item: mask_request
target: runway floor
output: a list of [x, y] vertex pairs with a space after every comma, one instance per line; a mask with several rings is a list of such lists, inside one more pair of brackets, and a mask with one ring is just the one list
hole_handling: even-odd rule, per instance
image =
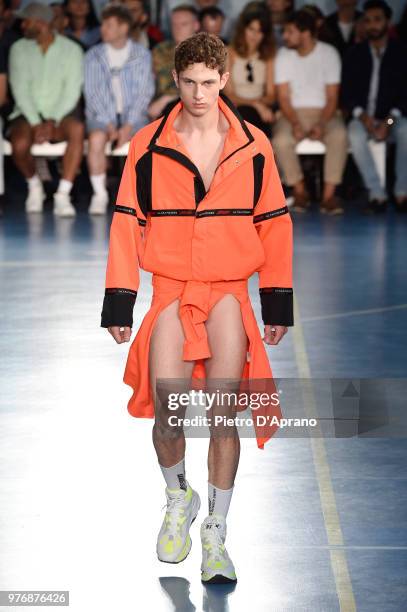
[[[220, 586], [204, 588], [200, 581], [200, 523], [207, 511], [206, 439], [187, 440], [186, 477], [202, 497], [201, 511], [191, 529], [193, 548], [186, 561], [176, 566], [158, 562], [155, 552], [156, 536], [164, 515], [164, 486], [151, 441], [152, 420], [130, 418], [125, 406], [132, 392], [121, 381], [129, 344], [117, 346], [106, 330], [99, 327], [110, 218], [90, 218], [82, 208], [75, 219], [54, 219], [49, 204], [44, 214], [26, 216], [21, 205], [8, 207], [0, 223], [1, 390], [0, 453], [0, 590], [70, 590], [70, 608], [76, 612], [237, 611], [270, 612], [403, 612], [407, 599], [407, 450], [405, 413], [396, 428], [384, 420], [366, 429], [366, 434], [343, 437], [292, 437], [280, 431], [261, 452], [252, 438], [242, 438], [240, 465], [228, 518], [227, 547], [236, 568], [239, 583], [232, 589]], [[390, 211], [384, 217], [365, 217], [357, 206], [348, 205], [344, 217], [325, 218], [315, 210], [306, 216], [295, 216], [295, 324], [278, 347], [268, 347], [273, 373], [280, 379], [313, 379], [314, 390], [304, 404], [307, 411], [319, 410], [318, 392], [333, 379], [366, 381], [395, 393], [402, 406], [407, 385], [407, 276], [406, 269], [407, 219]], [[135, 331], [148, 308], [151, 295], [150, 274], [143, 272], [135, 314]], [[252, 303], [261, 326], [256, 276], [250, 279]], [[282, 404], [290, 414], [296, 407]]]

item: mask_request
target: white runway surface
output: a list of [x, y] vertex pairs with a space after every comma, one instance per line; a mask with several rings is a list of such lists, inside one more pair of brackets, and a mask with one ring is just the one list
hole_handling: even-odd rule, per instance
[[[147, 612], [188, 611], [275, 612], [398, 611], [401, 600], [407, 545], [407, 531], [402, 515], [405, 475], [391, 467], [401, 460], [392, 441], [282, 439], [276, 435], [261, 452], [253, 439], [242, 439], [240, 465], [228, 517], [227, 548], [236, 568], [239, 583], [232, 589], [222, 586], [204, 588], [200, 580], [201, 553], [199, 527], [207, 512], [206, 439], [187, 440], [186, 477], [201, 496], [201, 510], [191, 529], [192, 550], [185, 562], [175, 565], [158, 562], [155, 551], [156, 539], [164, 514], [164, 483], [151, 440], [152, 420], [131, 418], [125, 407], [132, 391], [121, 381], [129, 344], [118, 346], [100, 324], [106, 252], [106, 220], [33, 220], [27, 228], [24, 215], [13, 225], [13, 238], [1, 234], [3, 255], [0, 266], [1, 295], [0, 546], [0, 590], [69, 590], [71, 611], [78, 612]], [[300, 304], [296, 303], [298, 324], [279, 346], [268, 348], [275, 377], [310, 376], [305, 333], [301, 324]], [[132, 338], [149, 306], [151, 294], [150, 275], [143, 272]], [[250, 281], [253, 306], [260, 322], [256, 277]], [[339, 313], [343, 305], [333, 303], [327, 313]], [[388, 604], [389, 587], [399, 594]], [[387, 463], [374, 461], [386, 452]], [[383, 487], [388, 486], [384, 506]]]

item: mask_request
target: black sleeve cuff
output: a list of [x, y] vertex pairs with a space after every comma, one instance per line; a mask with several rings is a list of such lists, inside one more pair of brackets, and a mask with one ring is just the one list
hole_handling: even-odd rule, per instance
[[132, 327], [133, 323], [133, 309], [137, 295], [137, 291], [124, 288], [106, 288], [101, 316], [101, 327], [120, 326], [124, 327], [125, 326]]
[[261, 307], [261, 311], [263, 322], [264, 324], [288, 326], [294, 326], [293, 313], [293, 288], [271, 287], [259, 288]]

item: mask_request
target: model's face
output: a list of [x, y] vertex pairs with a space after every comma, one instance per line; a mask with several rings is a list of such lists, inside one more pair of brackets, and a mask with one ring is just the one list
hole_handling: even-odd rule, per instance
[[365, 12], [363, 20], [366, 35], [368, 39], [372, 41], [380, 39], [387, 34], [389, 26], [389, 22], [381, 9], [370, 9]]
[[204, 63], [195, 63], [180, 73], [178, 78], [175, 69], [172, 72], [175, 81], [179, 90], [180, 97], [185, 107], [192, 115], [199, 116], [205, 115], [212, 107], [218, 103], [219, 92], [224, 86], [228, 79], [229, 73], [224, 73], [221, 77], [217, 69], [208, 68]]
[[302, 41], [302, 35], [301, 31], [297, 29], [297, 27], [293, 24], [289, 23], [285, 25], [283, 35], [283, 39], [286, 46], [291, 49], [297, 49], [301, 45]]
[[89, 14], [90, 8], [88, 0], [69, 0], [67, 5], [67, 9], [70, 15], [77, 17], [85, 17]]
[[127, 23], [120, 21], [115, 17], [113, 16], [103, 20], [100, 29], [103, 42], [108, 43], [113, 43], [128, 36], [128, 27]]
[[245, 37], [247, 45], [252, 48], [257, 48], [260, 44], [262, 40], [264, 35], [261, 29], [261, 25], [258, 20], [254, 20], [246, 26], [245, 31]]
[[178, 11], [171, 16], [171, 30], [173, 39], [175, 42], [177, 44], [188, 38], [198, 31], [200, 25], [198, 19], [195, 18], [193, 14], [188, 11]]
[[202, 27], [203, 31], [220, 36], [224, 20], [222, 16], [215, 17], [215, 18], [208, 15], [202, 21]]

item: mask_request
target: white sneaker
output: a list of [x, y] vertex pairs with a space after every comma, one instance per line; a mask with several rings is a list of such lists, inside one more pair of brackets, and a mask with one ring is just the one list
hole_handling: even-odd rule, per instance
[[74, 207], [71, 202], [69, 194], [56, 192], [54, 195], [54, 207], [53, 211], [54, 215], [57, 215], [63, 217], [71, 217], [76, 215], [76, 211]]
[[200, 507], [200, 498], [197, 492], [192, 489], [186, 480], [187, 484], [187, 490], [182, 489], [176, 490], [165, 489], [167, 500], [167, 508], [163, 523], [158, 535], [156, 548], [158, 559], [164, 562], [171, 563], [178, 563], [186, 558], [190, 551], [192, 545], [192, 541], [189, 532], [190, 527], [196, 517]]
[[25, 202], [25, 209], [27, 213], [35, 213], [43, 211], [43, 203], [46, 197], [45, 191], [41, 182], [36, 185], [32, 186], [28, 188], [28, 195]]
[[200, 531], [202, 546], [201, 581], [204, 583], [226, 583], [237, 582], [234, 566], [225, 548], [224, 543], [226, 536], [226, 520], [224, 516], [219, 514], [214, 514], [206, 517], [201, 526]]
[[109, 195], [107, 191], [103, 192], [99, 192], [92, 195], [91, 202], [88, 210], [89, 214], [93, 214], [100, 215], [106, 214], [109, 202]]

